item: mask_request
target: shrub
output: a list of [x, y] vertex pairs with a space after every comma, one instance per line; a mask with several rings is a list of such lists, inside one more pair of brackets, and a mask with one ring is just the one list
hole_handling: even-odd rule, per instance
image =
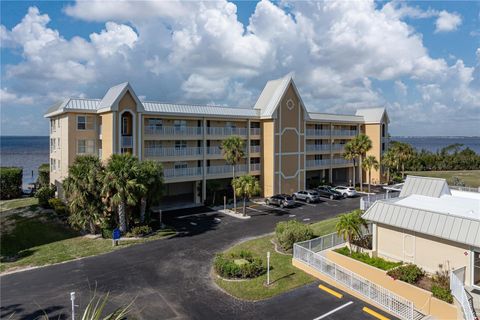
[[22, 194], [22, 185], [23, 169], [18, 167], [0, 167], [0, 199], [12, 199], [20, 197]]
[[403, 265], [396, 268], [387, 272], [388, 275], [395, 279], [398, 279], [405, 282], [412, 284], [416, 283], [424, 274], [424, 272], [421, 268], [414, 264], [406, 264], [408, 265]]
[[354, 259], [362, 262], [382, 270], [389, 270], [399, 266], [403, 263], [399, 262], [394, 262], [388, 261], [382, 258], [376, 257], [371, 257], [365, 253], [361, 253], [353, 252], [352, 255], [347, 247], [341, 247], [343, 248], [335, 249], [334, 251], [343, 255], [348, 256]]
[[286, 250], [291, 250], [295, 242], [299, 242], [311, 239], [313, 236], [313, 232], [310, 226], [307, 225], [294, 220], [284, 221], [277, 223], [275, 231], [277, 240], [280, 245]]
[[35, 192], [35, 197], [37, 197], [40, 206], [45, 208], [49, 207], [49, 200], [55, 197], [55, 188], [50, 186], [44, 186], [37, 190], [36, 194]]
[[107, 239], [112, 239], [113, 237], [113, 230], [115, 229], [107, 227], [101, 230], [102, 238]]
[[436, 284], [433, 284], [431, 288], [431, 293], [432, 291], [433, 296], [439, 299], [449, 303], [453, 303], [453, 297], [449, 288], [445, 288]]
[[144, 226], [138, 226], [134, 227], [127, 233], [127, 237], [133, 237], [144, 236], [152, 232], [152, 228], [151, 227], [147, 225], [142, 225]]
[[38, 168], [38, 176], [37, 180], [38, 186], [39, 188], [44, 186], [48, 186], [50, 183], [50, 165], [47, 163], [43, 163], [45, 164], [41, 164]]
[[67, 208], [66, 206], [60, 199], [56, 198], [52, 198], [48, 200], [48, 202], [49, 206], [53, 208], [56, 214], [60, 216], [65, 216], [67, 213]]
[[[265, 273], [266, 269], [263, 265], [262, 259], [254, 257], [251, 252], [242, 250], [238, 253], [226, 254], [217, 254], [214, 261], [214, 268], [217, 273], [221, 276], [227, 278], [252, 278], [257, 277]], [[235, 261], [240, 259], [246, 260], [242, 262]]]

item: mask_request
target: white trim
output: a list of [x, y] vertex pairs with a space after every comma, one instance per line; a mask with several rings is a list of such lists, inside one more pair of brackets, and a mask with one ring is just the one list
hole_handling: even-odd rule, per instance
[[132, 116], [132, 144], [133, 142], [132, 147], [133, 155], [137, 156], [136, 143], [136, 120], [137, 122], [136, 112], [133, 112], [131, 109], [127, 108], [128, 109], [124, 109], [120, 114], [119, 112], [118, 123], [118, 137], [120, 138], [118, 142], [119, 153], [121, 153], [122, 149], [121, 140], [122, 134], [121, 129], [122, 131], [122, 122], [121, 124], [122, 119], [122, 115], [127, 112], [129, 112]]
[[[142, 128], [143, 128], [142, 121], [143, 123], [142, 113], [140, 112], [137, 113], [138, 117], [138, 137], [137, 135], [138, 141], [138, 147], [137, 156], [139, 160], [142, 160], [143, 147]], [[136, 138], [135, 140], [137, 140]]]

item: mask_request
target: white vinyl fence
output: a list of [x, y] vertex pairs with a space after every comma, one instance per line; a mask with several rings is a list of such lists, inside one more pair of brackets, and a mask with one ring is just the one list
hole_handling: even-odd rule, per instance
[[360, 198], [360, 209], [365, 211], [366, 210], [375, 202], [378, 200], [382, 200], [387, 199], [394, 198], [398, 197], [400, 193], [398, 192], [387, 192], [389, 193], [385, 193], [372, 195], [365, 196]]
[[480, 193], [480, 187], [474, 188], [476, 187], [470, 187], [454, 186], [448, 186], [452, 189], [461, 191], [472, 192]]
[[452, 294], [457, 300], [462, 307], [463, 312], [465, 320], [476, 320], [477, 318], [471, 304], [471, 302], [469, 299], [464, 286], [465, 267], [464, 267], [454, 270], [450, 274], [450, 287]]
[[352, 290], [373, 301], [401, 319], [408, 320], [414, 319], [414, 307], [413, 302], [405, 299], [349, 270], [340, 266], [323, 256], [321, 251], [344, 243], [343, 239], [335, 234], [332, 234], [318, 238], [294, 244], [293, 253], [293, 257], [335, 280]]

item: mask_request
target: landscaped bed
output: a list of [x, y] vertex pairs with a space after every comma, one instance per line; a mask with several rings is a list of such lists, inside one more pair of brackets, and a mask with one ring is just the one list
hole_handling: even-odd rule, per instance
[[[214, 280], [218, 286], [230, 294], [240, 299], [253, 300], [259, 300], [268, 298], [315, 281], [315, 278], [296, 268], [292, 264], [292, 255], [284, 252], [284, 250], [275, 251], [275, 235], [269, 235], [246, 241], [236, 245], [224, 252], [223, 255], [227, 256], [232, 254], [237, 255], [243, 251], [248, 251], [254, 257], [262, 259], [262, 263], [266, 267], [266, 259], [267, 252], [270, 252], [270, 285], [266, 286], [267, 277], [266, 272], [261, 273], [257, 276], [250, 279], [244, 279], [237, 281], [221, 277], [215, 272]], [[334, 232], [338, 218], [334, 218], [309, 225], [315, 238], [316, 237]]]
[[372, 266], [386, 271], [399, 266], [402, 265], [402, 262], [394, 262], [388, 261], [382, 258], [375, 257], [371, 257], [366, 253], [352, 252], [351, 253], [347, 246], [333, 250], [336, 252], [367, 264]]

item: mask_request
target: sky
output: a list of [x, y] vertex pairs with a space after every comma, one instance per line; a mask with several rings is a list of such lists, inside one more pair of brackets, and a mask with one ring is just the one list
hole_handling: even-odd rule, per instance
[[390, 117], [390, 133], [395, 136], [480, 136], [480, 1], [406, 1], [263, 1], [258, 2], [198, 1], [81, 1], [2, 1], [0, 27], [1, 67], [0, 100], [0, 135], [48, 135], [48, 121], [42, 116], [51, 104], [68, 97], [102, 98], [108, 88], [129, 80], [140, 99], [167, 102], [224, 105], [235, 107], [253, 106], [266, 82], [292, 72], [303, 101], [309, 111], [350, 114], [359, 108], [385, 106]]

